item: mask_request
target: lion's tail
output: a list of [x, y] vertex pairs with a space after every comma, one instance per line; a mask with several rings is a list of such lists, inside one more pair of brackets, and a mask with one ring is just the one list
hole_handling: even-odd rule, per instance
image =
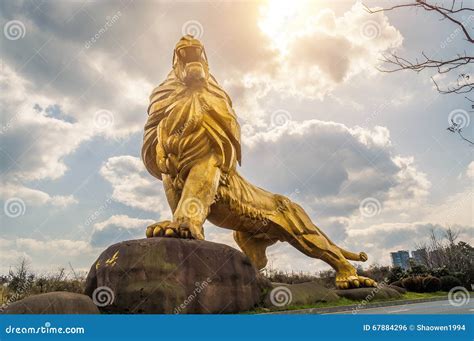
[[364, 262], [368, 259], [367, 255], [363, 252], [358, 253], [354, 253], [346, 250], [339, 247], [340, 250], [344, 257], [349, 260], [355, 261], [359, 261]]

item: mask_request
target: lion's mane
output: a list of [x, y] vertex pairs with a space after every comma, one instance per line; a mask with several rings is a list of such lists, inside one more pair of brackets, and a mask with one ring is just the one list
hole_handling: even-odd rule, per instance
[[198, 89], [190, 88], [178, 78], [173, 70], [169, 74], [166, 80], [151, 92], [148, 119], [145, 126], [142, 153], [142, 158], [147, 169], [153, 176], [162, 179], [162, 174], [168, 174], [174, 179], [178, 179], [177, 183], [183, 182], [192, 166], [210, 153], [216, 154], [221, 170], [225, 174], [235, 169], [236, 163], [241, 161], [240, 130], [232, 105], [230, 98], [213, 77], [210, 75], [206, 86]]

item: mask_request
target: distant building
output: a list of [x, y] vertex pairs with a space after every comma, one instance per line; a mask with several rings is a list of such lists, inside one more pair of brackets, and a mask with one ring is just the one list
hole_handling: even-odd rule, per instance
[[409, 262], [410, 256], [408, 251], [404, 250], [402, 250], [395, 252], [391, 252], [392, 264], [395, 267], [400, 267], [404, 269], [408, 269], [409, 267]]
[[411, 252], [413, 253], [412, 254], [412, 257], [415, 263], [419, 265], [427, 265], [428, 254], [425, 248], [422, 248]]

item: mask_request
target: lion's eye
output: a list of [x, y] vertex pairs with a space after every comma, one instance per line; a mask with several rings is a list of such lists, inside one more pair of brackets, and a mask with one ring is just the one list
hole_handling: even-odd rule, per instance
[[185, 49], [181, 49], [180, 52], [180, 53], [182, 57], [186, 57], [186, 53]]

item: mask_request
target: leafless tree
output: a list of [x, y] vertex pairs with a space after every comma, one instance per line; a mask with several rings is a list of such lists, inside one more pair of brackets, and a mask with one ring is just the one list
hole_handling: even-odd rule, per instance
[[[421, 51], [421, 58], [411, 61], [392, 52], [384, 56], [383, 60], [386, 64], [388, 68], [379, 70], [388, 73], [404, 70], [411, 70], [416, 72], [420, 72], [424, 70], [435, 70], [439, 75], [457, 73], [455, 83], [444, 86], [440, 86], [432, 76], [432, 79], [439, 93], [446, 94], [456, 93], [457, 94], [464, 94], [473, 91], [474, 87], [474, 75], [462, 71], [467, 67], [472, 65], [474, 62], [473, 48], [466, 52], [458, 53], [449, 58], [445, 59], [437, 58], [428, 56], [425, 52]], [[470, 30], [474, 24], [474, 8], [465, 5], [463, 1], [452, 0], [450, 6], [446, 7], [433, 1], [421, 0], [415, 0], [407, 3], [395, 5], [387, 8], [377, 9], [371, 9], [365, 5], [366, 10], [371, 14], [381, 12], [395, 11], [407, 8], [411, 8], [420, 9], [438, 17], [439, 19], [450, 23], [450, 30], [454, 27], [447, 39], [456, 35], [461, 34], [464, 40], [470, 44], [474, 44], [473, 35]], [[472, 5], [472, 1], [465, 1]]]

